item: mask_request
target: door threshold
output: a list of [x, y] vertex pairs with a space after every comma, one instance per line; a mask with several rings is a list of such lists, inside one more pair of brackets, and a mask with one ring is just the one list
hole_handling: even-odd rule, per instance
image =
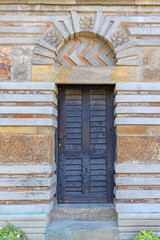
[[114, 220], [114, 222], [117, 218], [117, 213], [115, 212], [114, 205], [112, 204], [97, 204], [91, 203], [93, 204], [59, 204], [54, 207], [52, 211], [52, 220], [69, 220], [94, 221], [103, 221]]
[[72, 204], [74, 203], [69, 203], [65, 204], [67, 203], [62, 204], [64, 203], [60, 203], [58, 204], [54, 207], [59, 208], [114, 208], [114, 204], [112, 203], [104, 203], [106, 204], [102, 203], [78, 203], [80, 204], [76, 203]]

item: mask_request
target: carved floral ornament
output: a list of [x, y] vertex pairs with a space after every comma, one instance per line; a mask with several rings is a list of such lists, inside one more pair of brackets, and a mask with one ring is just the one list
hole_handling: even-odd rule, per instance
[[129, 38], [128, 34], [125, 28], [124, 27], [120, 27], [115, 33], [113, 33], [110, 39], [111, 42], [114, 47], [118, 47], [122, 45], [126, 42], [128, 42]]
[[81, 16], [80, 18], [80, 22], [79, 22], [81, 30], [88, 31], [86, 30], [91, 30], [93, 27], [93, 22], [94, 24], [93, 17], [87, 16]]
[[48, 29], [43, 39], [44, 40], [51, 45], [55, 47], [59, 47], [58, 46], [62, 41], [62, 36], [59, 31], [55, 28], [52, 27]]

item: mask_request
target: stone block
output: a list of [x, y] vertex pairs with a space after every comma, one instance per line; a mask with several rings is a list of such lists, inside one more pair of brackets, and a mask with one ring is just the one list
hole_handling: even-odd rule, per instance
[[52, 163], [53, 161], [53, 147], [54, 145], [52, 136], [42, 136], [22, 135], [16, 135], [0, 134], [0, 150], [1, 148], [0, 154], [1, 164], [14, 163], [19, 164], [17, 163], [24, 164], [37, 164]]
[[159, 103], [160, 101], [160, 95], [153, 95], [155, 94], [145, 95], [146, 94], [142, 95], [143, 94], [139, 95], [127, 94], [129, 95], [117, 95], [115, 98], [115, 103]]
[[149, 68], [150, 67], [146, 67], [144, 68], [143, 69], [143, 82], [159, 82], [160, 70], [160, 68], [155, 67]]
[[[134, 4], [134, 0], [101, 0], [68, 0], [45, 0], [47, 1], [41, 0], [27, 0], [27, 3], [30, 4], [42, 4], [59, 5], [68, 5], [72, 4], [74, 5], [78, 4], [85, 5], [89, 4], [102, 5], [118, 5], [116, 4], [122, 5], [126, 4], [124, 5]], [[0, 3], [3, 4], [13, 4], [13, 1], [11, 0], [0, 0]], [[22, 4], [22, 3], [26, 4], [26, 0], [15, 0], [14, 3], [17, 4]]]
[[26, 81], [30, 80], [28, 78], [29, 66], [27, 65], [23, 65], [18, 63], [16, 64], [15, 62], [13, 69], [13, 80], [20, 81]]
[[151, 48], [145, 48], [141, 50], [142, 61], [144, 66], [160, 66], [160, 53], [159, 48], [155, 47], [154, 48], [150, 47]]
[[95, 204], [91, 203], [93, 204], [59, 204], [53, 208], [52, 213], [52, 220], [57, 221], [64, 219], [62, 220], [68, 220], [89, 221], [99, 221], [116, 220], [117, 216], [115, 211], [114, 209], [114, 205], [112, 204]]
[[144, 162], [151, 163], [149, 162], [156, 163], [154, 162], [159, 163], [160, 161], [160, 137], [128, 137], [124, 136], [122, 137], [118, 137], [117, 140], [117, 162], [120, 163], [130, 162], [131, 163], [146, 163]]
[[[10, 84], [7, 83], [9, 82], [0, 82], [0, 89], [4, 91], [4, 90], [13, 91], [11, 90], [22, 91], [22, 90], [29, 91], [53, 91], [57, 93], [57, 88], [54, 83], [46, 82], [45, 83], [41, 82], [10, 82]], [[156, 85], [156, 89], [157, 91], [157, 87]]]
[[119, 91], [160, 91], [160, 83], [151, 83], [153, 82], [145, 83], [141, 82], [137, 83], [138, 82], [132, 83], [128, 83], [120, 82], [122, 83], [117, 83], [115, 87], [115, 92], [117, 91], [121, 92]]
[[15, 64], [15, 62], [16, 62], [23, 65], [27, 65], [31, 63], [32, 52], [34, 47], [32, 46], [14, 46], [13, 51], [13, 58], [12, 58]]
[[[66, 1], [62, 0], [46, 0], [44, 3], [44, 0], [28, 0], [27, 3], [30, 4], [55, 4], [53, 5], [57, 4], [55, 5], [60, 4], [66, 4], [64, 5], [72, 4], [76, 4], [76, 0], [66, 0], [68, 1], [64, 0]], [[25, 2], [26, 4], [26, 1]]]
[[115, 163], [114, 166], [115, 171], [118, 175], [118, 173], [122, 174], [126, 174], [132, 176], [129, 174], [139, 174], [136, 176], [147, 176], [145, 175], [140, 175], [143, 174], [151, 174], [150, 176], [152, 177], [153, 175], [156, 176], [160, 176], [158, 175], [154, 175], [155, 174], [160, 174], [160, 164], [158, 163], [140, 163], [132, 162], [134, 163], [127, 163], [123, 162], [125, 163], [119, 164]]
[[87, 68], [76, 66], [48, 66], [40, 66], [36, 65], [38, 66], [32, 66], [32, 81], [50, 81], [54, 82], [58, 84], [89, 84], [87, 83], [94, 84], [114, 84], [118, 82], [139, 82], [140, 80], [140, 67], [134, 66], [125, 66], [103, 67], [87, 67]]
[[160, 5], [160, 4], [159, 0], [146, 0], [148, 1], [144, 0], [135, 0], [135, 5]]
[[148, 126], [148, 131], [147, 129], [148, 135], [153, 136], [160, 136], [160, 126]]
[[53, 67], [50, 65], [46, 65], [42, 66], [36, 65], [38, 66], [34, 65], [36, 66], [32, 66], [32, 81], [37, 82], [43, 82], [47, 81], [47, 82], [52, 80], [52, 76], [51, 76], [53, 72]]
[[146, 126], [117, 126], [117, 135], [129, 135], [136, 134], [140, 135], [142, 134], [146, 134]]
[[27, 238], [33, 240], [45, 240], [45, 234], [41, 234], [37, 233], [36, 234], [32, 233], [30, 234], [26, 234]]
[[85, 240], [83, 239], [90, 240], [112, 240], [117, 240], [118, 232], [117, 226], [115, 221], [74, 221], [68, 220], [70, 221], [59, 221], [51, 222], [47, 228], [46, 233], [46, 240], [50, 240], [54, 239], [59, 240]]
[[146, 117], [118, 117], [117, 119], [116, 117], [114, 124], [115, 122], [115, 126], [118, 125], [160, 125], [160, 118], [158, 117], [150, 117], [144, 118]]
[[159, 177], [155, 178], [157, 177], [116, 177], [116, 178], [115, 182], [116, 186], [132, 186], [133, 189], [133, 186], [141, 186], [143, 189], [145, 185], [146, 186], [159, 186]]
[[157, 204], [153, 203], [119, 203], [115, 202], [115, 207], [116, 211], [120, 213], [120, 212], [127, 213], [128, 216], [128, 213], [139, 213], [137, 214], [141, 213], [143, 214], [146, 213], [146, 214], [149, 213], [156, 214], [156, 212], [159, 216], [160, 210], [160, 205], [158, 202]]
[[10, 80], [11, 76], [11, 48], [9, 47], [0, 47], [0, 80]]
[[52, 126], [56, 128], [57, 126], [57, 120], [52, 118], [6, 118], [2, 117], [4, 118], [0, 118], [0, 126]]
[[26, 46], [28, 47], [22, 46], [16, 46], [13, 48], [13, 52], [12, 61], [13, 62], [12, 66], [13, 80], [20, 81], [30, 81], [31, 75], [31, 59], [33, 48], [33, 46]]
[[89, 4], [97, 4], [106, 5], [104, 4], [109, 5], [114, 5], [121, 4], [119, 5], [123, 4], [121, 5], [126, 4], [126, 5], [133, 4], [134, 4], [134, 0], [102, 0], [104, 1], [100, 0], [76, 0], [76, 3], [79, 4], [86, 4], [84, 5]]
[[23, 127], [17, 126], [0, 126], [0, 133], [10, 133], [15, 134], [13, 133], [24, 134], [35, 134], [36, 132], [36, 127], [27, 127], [21, 126]]
[[46, 127], [40, 126], [42, 127], [37, 127], [37, 134], [44, 135], [54, 135], [55, 133], [55, 128], [51, 127]]

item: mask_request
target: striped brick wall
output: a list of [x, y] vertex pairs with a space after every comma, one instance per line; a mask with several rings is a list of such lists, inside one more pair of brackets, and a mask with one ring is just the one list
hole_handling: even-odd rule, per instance
[[55, 165], [44, 164], [40, 165], [20, 165], [15, 164], [11, 165], [0, 165], [0, 210], [0, 226], [2, 227], [6, 225], [7, 223], [11, 223], [20, 228], [26, 233], [28, 238], [35, 240], [41, 239], [45, 239], [45, 231], [46, 225], [50, 219], [49, 213], [50, 213], [53, 207], [56, 202], [54, 195], [56, 192], [56, 184]]
[[56, 203], [55, 192], [56, 194], [56, 166], [54, 158], [54, 141], [55, 129], [57, 125], [57, 107], [57, 90], [54, 83], [45, 83], [24, 82], [20, 83], [12, 82], [8, 83], [0, 81], [0, 157], [1, 162], [0, 167], [0, 226], [4, 226], [8, 223], [12, 223], [17, 226], [22, 228], [29, 238], [33, 240], [45, 239], [45, 228], [50, 219], [50, 213], [53, 207]]
[[115, 90], [116, 95], [115, 100], [115, 117], [116, 115], [115, 123], [117, 131], [117, 161], [115, 165], [115, 185], [116, 183], [115, 192], [115, 206], [118, 213], [118, 220], [120, 235], [120, 239], [125, 240], [133, 239], [134, 236], [140, 231], [145, 229], [152, 230], [158, 233], [160, 225], [160, 189], [159, 185], [160, 169], [159, 163], [160, 159], [160, 93], [160, 83], [117, 83]]
[[1, 82], [0, 85], [0, 126], [6, 125], [17, 126], [49, 126], [56, 127], [56, 123], [57, 111], [56, 109], [57, 101], [56, 95], [57, 91], [54, 83], [38, 83], [26, 82], [22, 83], [10, 82], [9, 84], [5, 82]]

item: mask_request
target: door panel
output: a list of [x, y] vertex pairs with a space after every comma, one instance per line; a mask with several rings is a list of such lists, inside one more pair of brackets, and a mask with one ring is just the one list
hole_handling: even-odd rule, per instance
[[114, 119], [114, 86], [59, 86], [59, 95], [58, 99], [59, 113], [58, 136], [59, 136], [58, 143], [58, 158], [57, 167], [58, 187], [57, 191], [59, 203], [75, 203], [106, 202], [110, 203], [113, 202], [113, 188], [114, 184], [113, 177], [114, 172], [113, 167], [115, 156], [115, 142]]

